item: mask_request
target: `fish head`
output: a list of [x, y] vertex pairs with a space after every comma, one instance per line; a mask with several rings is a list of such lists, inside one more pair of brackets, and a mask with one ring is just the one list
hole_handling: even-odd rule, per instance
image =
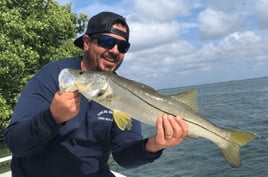
[[60, 90], [62, 92], [69, 92], [78, 90], [81, 93], [88, 99], [92, 100], [93, 98], [98, 97], [104, 93], [108, 87], [108, 84], [106, 75], [102, 72], [97, 72], [85, 71], [67, 68], [62, 70], [61, 71], [58, 77]]
[[76, 71], [72, 69], [69, 69], [65, 68], [67, 69], [62, 69], [59, 74], [58, 78], [60, 91], [63, 92], [71, 92], [77, 90], [77, 88], [76, 88], [74, 83], [75, 79], [74, 74], [72, 74]]

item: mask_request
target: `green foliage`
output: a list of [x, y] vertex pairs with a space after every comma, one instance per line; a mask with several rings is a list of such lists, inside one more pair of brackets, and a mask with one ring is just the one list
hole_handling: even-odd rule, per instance
[[86, 26], [87, 19], [87, 15], [83, 14], [78, 15], [71, 12], [71, 4], [69, 4], [62, 6], [53, 0], [1, 0], [0, 5], [0, 80], [0, 132], [3, 130], [11, 116], [14, 107], [24, 86], [28, 80], [40, 67], [49, 62], [65, 57], [77, 55], [81, 55], [82, 51], [73, 45], [73, 41], [79, 33], [83, 32]]

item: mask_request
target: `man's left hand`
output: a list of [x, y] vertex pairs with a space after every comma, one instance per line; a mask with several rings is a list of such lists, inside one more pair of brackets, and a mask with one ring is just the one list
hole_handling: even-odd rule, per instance
[[154, 153], [166, 148], [175, 146], [181, 143], [188, 134], [188, 127], [186, 123], [179, 117], [175, 117], [171, 115], [165, 114], [164, 114], [157, 119], [156, 128], [156, 134], [148, 139], [146, 146], [145, 144], [145, 149], [149, 152], [150, 152]]

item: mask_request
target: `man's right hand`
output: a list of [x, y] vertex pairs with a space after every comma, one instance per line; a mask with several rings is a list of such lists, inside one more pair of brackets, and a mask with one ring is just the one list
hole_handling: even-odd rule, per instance
[[56, 92], [54, 96], [50, 105], [50, 110], [53, 117], [56, 122], [60, 124], [61, 123], [63, 123], [71, 119], [77, 115], [80, 109], [80, 95], [78, 91], [73, 91], [75, 92], [63, 92], [65, 93], [60, 92]]

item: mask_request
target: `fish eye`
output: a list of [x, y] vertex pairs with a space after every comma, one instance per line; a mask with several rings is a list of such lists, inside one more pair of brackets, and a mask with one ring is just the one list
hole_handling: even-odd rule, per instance
[[81, 71], [80, 70], [79, 75], [81, 75], [85, 72]]

